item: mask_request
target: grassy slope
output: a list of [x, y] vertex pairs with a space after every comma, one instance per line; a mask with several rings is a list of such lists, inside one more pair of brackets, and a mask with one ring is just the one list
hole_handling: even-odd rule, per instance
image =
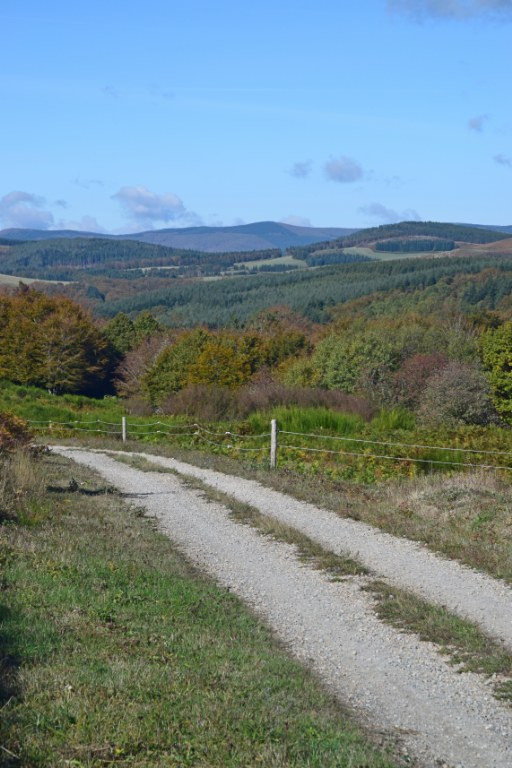
[[107, 490], [98, 477], [59, 458], [48, 458], [42, 468], [51, 487], [51, 506], [41, 509], [41, 504], [30, 505], [29, 526], [3, 525], [0, 530], [3, 571], [1, 652], [3, 661], [0, 766], [10, 766], [134, 766], [335, 766], [379, 768], [393, 764], [366, 742], [331, 698], [274, 643], [268, 630], [247, 613], [239, 601], [192, 570], [167, 539], [155, 532], [150, 522]]

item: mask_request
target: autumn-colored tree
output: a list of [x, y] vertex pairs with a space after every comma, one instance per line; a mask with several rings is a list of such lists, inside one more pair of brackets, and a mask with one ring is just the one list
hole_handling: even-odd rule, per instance
[[21, 448], [25, 447], [29, 444], [33, 437], [26, 421], [6, 412], [0, 412], [0, 456], [5, 453]]
[[429, 354], [418, 354], [406, 359], [402, 365], [389, 380], [388, 393], [389, 404], [414, 409], [419, 405], [422, 394], [430, 377], [444, 368], [449, 362], [448, 358], [439, 352]]
[[219, 336], [209, 340], [190, 367], [187, 381], [192, 384], [210, 384], [233, 389], [238, 387], [247, 382], [251, 375], [251, 360], [243, 344], [237, 346], [236, 337]]
[[54, 393], [75, 392], [94, 394], [101, 392], [108, 385], [111, 363], [108, 342], [94, 324], [86, 311], [69, 299], [61, 297], [52, 298], [36, 291], [24, 288], [13, 295], [0, 296], [0, 377], [22, 384], [31, 384], [43, 387]]

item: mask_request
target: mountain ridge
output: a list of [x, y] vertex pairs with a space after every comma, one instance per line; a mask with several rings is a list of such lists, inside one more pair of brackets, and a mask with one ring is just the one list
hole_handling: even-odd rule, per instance
[[354, 228], [328, 227], [307, 227], [269, 221], [225, 227], [207, 227], [168, 228], [116, 235], [72, 230], [44, 230], [13, 228], [0, 230], [0, 238], [17, 241], [22, 240], [29, 241], [65, 238], [70, 239], [81, 238], [119, 240], [128, 240], [210, 253], [221, 252], [262, 250], [270, 248], [279, 248], [283, 250], [292, 246], [310, 245], [314, 243], [345, 236], [358, 230]]

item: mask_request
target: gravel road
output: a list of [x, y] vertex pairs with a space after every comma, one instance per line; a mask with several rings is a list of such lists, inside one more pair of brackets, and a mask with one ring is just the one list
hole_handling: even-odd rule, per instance
[[[512, 709], [494, 700], [484, 679], [471, 673], [458, 674], [430, 643], [420, 642], [414, 635], [401, 633], [377, 620], [370, 595], [360, 589], [357, 578], [332, 584], [323, 573], [299, 564], [292, 547], [265, 538], [249, 527], [233, 522], [224, 506], [206, 501], [202, 493], [185, 486], [177, 476], [139, 471], [100, 453], [61, 447], [52, 449], [100, 472], [106, 479], [146, 509], [191, 561], [239, 596], [267, 621], [295, 656], [310, 666], [333, 691], [376, 727], [398, 736], [418, 764], [427, 768], [444, 765], [465, 768], [512, 768]], [[356, 555], [377, 573], [474, 618], [503, 641], [511, 642], [511, 593], [506, 586], [431, 554], [424, 548], [373, 530], [364, 524], [344, 520], [249, 481], [223, 475], [169, 459], [146, 457], [193, 476], [286, 521], [335, 550]], [[457, 597], [449, 602], [444, 596], [455, 593]]]

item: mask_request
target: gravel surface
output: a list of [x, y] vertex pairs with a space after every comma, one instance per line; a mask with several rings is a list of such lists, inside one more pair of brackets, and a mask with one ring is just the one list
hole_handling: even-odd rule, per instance
[[296, 528], [328, 549], [342, 555], [349, 555], [365, 565], [379, 577], [414, 593], [430, 602], [445, 606], [453, 612], [478, 624], [489, 635], [501, 641], [512, 651], [512, 588], [505, 583], [432, 552], [424, 545], [388, 534], [362, 522], [347, 519], [263, 486], [257, 482], [223, 474], [212, 470], [204, 469], [168, 458], [139, 454], [158, 464], [192, 476], [237, 499], [257, 507], [260, 511]]
[[[250, 527], [233, 522], [224, 506], [207, 501], [201, 493], [183, 485], [176, 476], [142, 472], [99, 453], [65, 448], [53, 449], [100, 472], [108, 481], [130, 496], [158, 520], [161, 527], [193, 562], [250, 604], [268, 622], [294, 655], [309, 665], [337, 695], [377, 727], [398, 736], [418, 764], [429, 768], [445, 765], [466, 768], [510, 768], [512, 764], [512, 710], [494, 699], [483, 678], [469, 673], [459, 674], [429, 643], [421, 642], [413, 635], [401, 633], [379, 621], [374, 614], [371, 596], [359, 589], [357, 578], [332, 584], [323, 573], [300, 565], [291, 547], [261, 536]], [[455, 575], [453, 589], [445, 582], [444, 591], [462, 591], [466, 574], [469, 599], [464, 599], [464, 613], [475, 602], [487, 603], [489, 597], [479, 598], [479, 589], [490, 590], [493, 581], [429, 554], [422, 548], [374, 531], [368, 526], [343, 520], [247, 480], [225, 477], [226, 486], [220, 485], [222, 475], [171, 460], [148, 456], [181, 472], [192, 474], [232, 495], [243, 499], [267, 513], [287, 515], [281, 519], [312, 534], [302, 526], [315, 514], [315, 530], [327, 525], [321, 541], [333, 547], [337, 523], [346, 546], [342, 550], [356, 555], [381, 574], [383, 553], [391, 569], [394, 558], [397, 574], [418, 569], [417, 583], [430, 583], [431, 571], [452, 564], [439, 581], [434, 578], [433, 597], [425, 587], [421, 595], [446, 602], [438, 593], [442, 584]], [[492, 600], [502, 600], [505, 608], [506, 592], [499, 583]], [[365, 540], [373, 535], [377, 538], [371, 547]], [[498, 626], [498, 633], [510, 636]]]

